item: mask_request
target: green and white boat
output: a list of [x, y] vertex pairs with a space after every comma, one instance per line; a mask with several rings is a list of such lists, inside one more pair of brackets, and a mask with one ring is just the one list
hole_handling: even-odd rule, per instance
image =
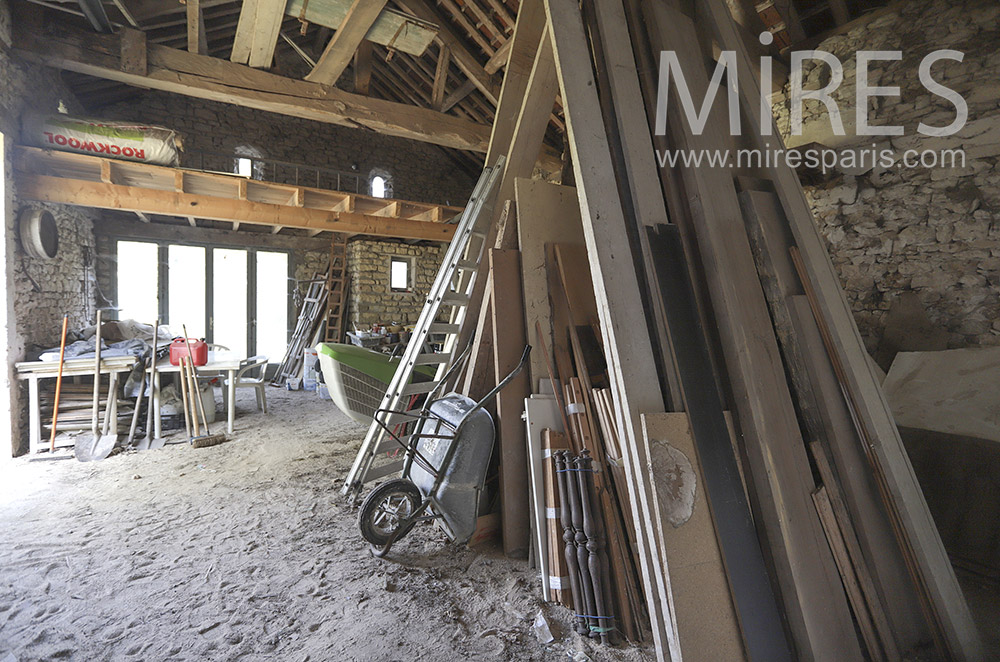
[[[321, 343], [316, 347], [323, 376], [332, 400], [342, 411], [354, 420], [364, 425], [370, 425], [375, 411], [379, 406], [399, 363], [400, 356], [391, 357], [387, 354], [349, 344], [333, 343]], [[413, 381], [430, 381], [434, 375], [434, 366], [418, 366], [414, 372]]]

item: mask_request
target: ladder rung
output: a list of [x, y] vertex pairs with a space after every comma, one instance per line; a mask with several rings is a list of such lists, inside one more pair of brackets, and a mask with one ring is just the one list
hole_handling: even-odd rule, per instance
[[396, 425], [402, 423], [408, 423], [416, 420], [412, 415], [408, 416], [397, 412], [393, 412], [389, 413], [380, 413], [379, 418], [385, 425], [390, 426]]
[[418, 355], [414, 365], [431, 365], [447, 363], [451, 358], [451, 353], [424, 353]]
[[448, 292], [441, 297], [441, 303], [449, 305], [467, 305], [470, 299], [469, 295], [456, 292]]
[[[375, 455], [396, 450], [402, 451], [406, 450], [395, 440], [390, 438], [381, 443], [375, 450]], [[403, 444], [407, 443], [407, 437], [401, 437], [400, 440]]]
[[406, 396], [411, 395], [416, 395], [430, 393], [439, 383], [435, 381], [428, 381], [424, 382], [418, 382], [409, 384], [403, 387], [400, 391], [400, 395]]
[[461, 329], [461, 325], [442, 322], [433, 322], [428, 329], [428, 334], [454, 334], [459, 333]]

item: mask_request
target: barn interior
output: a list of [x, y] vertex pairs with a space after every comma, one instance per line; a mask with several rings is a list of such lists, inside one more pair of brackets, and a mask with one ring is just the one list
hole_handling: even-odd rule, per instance
[[981, 0], [0, 0], [0, 149], [3, 153], [4, 386], [0, 389], [0, 660], [651, 660], [987, 660], [1000, 658], [1000, 408], [995, 392], [1000, 350], [1000, 4]]

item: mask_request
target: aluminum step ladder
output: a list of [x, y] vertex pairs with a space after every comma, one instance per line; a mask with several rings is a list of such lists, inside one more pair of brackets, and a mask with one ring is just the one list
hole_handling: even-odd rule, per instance
[[[399, 446], [386, 435], [380, 421], [386, 426], [405, 425], [414, 419], [407, 414], [420, 395], [430, 394], [438, 388], [457, 355], [459, 334], [469, 314], [469, 305], [480, 264], [486, 253], [487, 238], [492, 220], [492, 201], [506, 160], [501, 156], [495, 165], [485, 168], [459, 221], [458, 226], [397, 368], [353, 465], [340, 492], [357, 504], [365, 484], [402, 471], [403, 453], [387, 458], [387, 451], [399, 450]], [[410, 384], [410, 380], [417, 366], [436, 366], [435, 378], [430, 381]], [[438, 353], [428, 351], [432, 338], [443, 337], [443, 350]]]

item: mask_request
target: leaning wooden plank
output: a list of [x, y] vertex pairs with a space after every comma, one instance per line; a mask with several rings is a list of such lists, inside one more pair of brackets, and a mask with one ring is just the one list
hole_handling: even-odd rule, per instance
[[[864, 659], [839, 574], [811, 499], [815, 487], [769, 312], [744, 228], [732, 172], [725, 168], [691, 167], [681, 169], [695, 222], [695, 235], [713, 307], [746, 456], [757, 523], [764, 531], [784, 610], [799, 658], [840, 662]], [[704, 98], [710, 83], [693, 20], [661, 1], [644, 4], [651, 30], [649, 35], [655, 52], [675, 51], [694, 98]], [[679, 109], [680, 101], [676, 86], [670, 86], [667, 129], [671, 150], [728, 150], [727, 128], [718, 113], [710, 116], [704, 132], [694, 133]]]
[[[797, 393], [806, 430], [813, 440], [823, 440], [843, 481], [852, 517], [865, 552], [865, 559], [880, 588], [880, 599], [885, 605], [892, 624], [891, 631], [903, 649], [912, 651], [930, 640], [931, 634], [912, 581], [906, 570], [906, 562], [895, 536], [880, 495], [814, 320], [802, 295], [802, 287], [788, 251], [791, 238], [786, 218], [773, 191], [744, 191], [740, 196], [749, 235], [754, 246], [755, 257], [768, 295], [772, 318], [778, 331], [791, 381]], [[886, 650], [897, 647], [891, 643]]]
[[[878, 471], [884, 478], [885, 488], [902, 526], [901, 535], [914, 556], [920, 576], [938, 613], [950, 656], [962, 660], [978, 660], [984, 658], [982, 643], [901, 441], [885, 397], [870, 367], [864, 346], [846, 298], [795, 173], [783, 160], [769, 172], [788, 218], [806, 270], [816, 292], [816, 304], [826, 321], [835, 351], [843, 365], [845, 384], [860, 424], [864, 427]], [[761, 127], [760, 83], [752, 76], [748, 55], [725, 6], [720, 3], [701, 0], [700, 4], [711, 19], [719, 45], [737, 53], [738, 85], [742, 109], [752, 126]], [[760, 148], [765, 140], [754, 132], [755, 140]], [[780, 135], [769, 119], [773, 135]]]
[[[525, 429], [521, 422], [524, 400], [531, 392], [528, 375], [523, 371], [497, 395], [497, 426], [500, 450], [502, 534], [505, 555], [519, 558], [526, 555], [529, 545], [528, 469], [526, 456]], [[517, 365], [526, 344], [526, 333], [521, 292], [519, 254], [517, 250], [502, 250], [490, 249], [489, 262], [492, 278], [492, 315], [494, 370], [498, 380], [509, 374]]]
[[21, 30], [15, 33], [15, 48], [18, 54], [28, 60], [60, 69], [74, 71], [127, 84], [355, 128], [362, 127], [381, 133], [462, 149], [484, 152], [488, 146], [490, 127], [428, 109], [349, 93], [332, 87], [279, 76], [218, 59], [153, 44], [147, 45], [147, 75], [122, 71], [120, 35], [98, 35], [54, 22], [37, 31]]
[[[530, 483], [531, 511], [531, 526], [533, 549], [542, 585], [543, 601], [553, 601], [550, 574], [552, 561], [547, 510], [547, 464], [551, 463], [545, 452], [545, 440], [554, 425], [558, 425], [559, 417], [558, 406], [554, 397], [534, 394], [524, 399], [524, 417], [526, 425], [527, 452]], [[557, 549], [560, 553], [563, 548], [560, 544]], [[557, 573], [556, 578], [563, 576]]]
[[328, 43], [315, 66], [304, 79], [308, 81], [329, 85], [335, 85], [340, 76], [350, 63], [355, 53], [386, 4], [387, 0], [353, 0], [343, 20]]
[[[584, 239], [576, 188], [523, 178], [517, 178], [514, 187], [519, 214], [518, 239], [522, 257], [521, 263], [524, 292], [526, 322], [529, 328], [534, 328], [537, 321], [547, 333], [545, 340], [547, 347], [554, 347], [553, 338], [548, 334], [552, 327], [549, 286], [546, 267], [545, 245], [552, 242], [583, 245]], [[538, 380], [547, 376], [544, 357], [533, 353], [531, 358], [530, 369], [532, 384], [537, 384]]]
[[646, 334], [638, 285], [625, 232], [625, 221], [610, 160], [611, 156], [592, 71], [588, 44], [579, 8], [575, 0], [545, 0], [558, 77], [567, 121], [567, 138], [571, 151], [585, 238], [597, 302], [602, 317], [601, 326], [612, 388], [623, 431], [630, 500], [636, 525], [636, 546], [658, 660], [680, 659], [675, 627], [670, 614], [669, 582], [662, 543], [663, 535], [659, 504], [645, 469], [649, 456], [641, 431], [640, 414], [664, 410], [650, 339]]
[[827, 494], [825, 486], [820, 486], [812, 496], [839, 570], [859, 628], [870, 659], [874, 662], [881, 662], [886, 659], [881, 648], [879, 639], [855, 572], [850, 560], [843, 538]]
[[671, 564], [671, 581], [674, 610], [683, 659], [725, 660], [733, 661], [746, 659], [736, 612], [733, 605], [722, 557], [716, 538], [716, 529], [711, 518], [705, 488], [705, 479], [692, 436], [688, 416], [684, 413], [643, 414], [643, 435], [653, 457], [648, 471], [654, 478], [661, 501], [667, 508], [666, 515], [671, 526], [665, 540]]
[[692, 432], [705, 490], [741, 629], [748, 657], [753, 660], [764, 659], [775, 662], [792, 659], [792, 652], [785, 635], [778, 596], [773, 589], [747, 497], [744, 490], [724, 411], [725, 406], [715, 384], [707, 337], [699, 322], [698, 312], [678, 228], [670, 225], [660, 225], [656, 231], [648, 230], [648, 245], [655, 264], [655, 290], [662, 300], [667, 330], [678, 369], [679, 389], [678, 395], [685, 408]]

